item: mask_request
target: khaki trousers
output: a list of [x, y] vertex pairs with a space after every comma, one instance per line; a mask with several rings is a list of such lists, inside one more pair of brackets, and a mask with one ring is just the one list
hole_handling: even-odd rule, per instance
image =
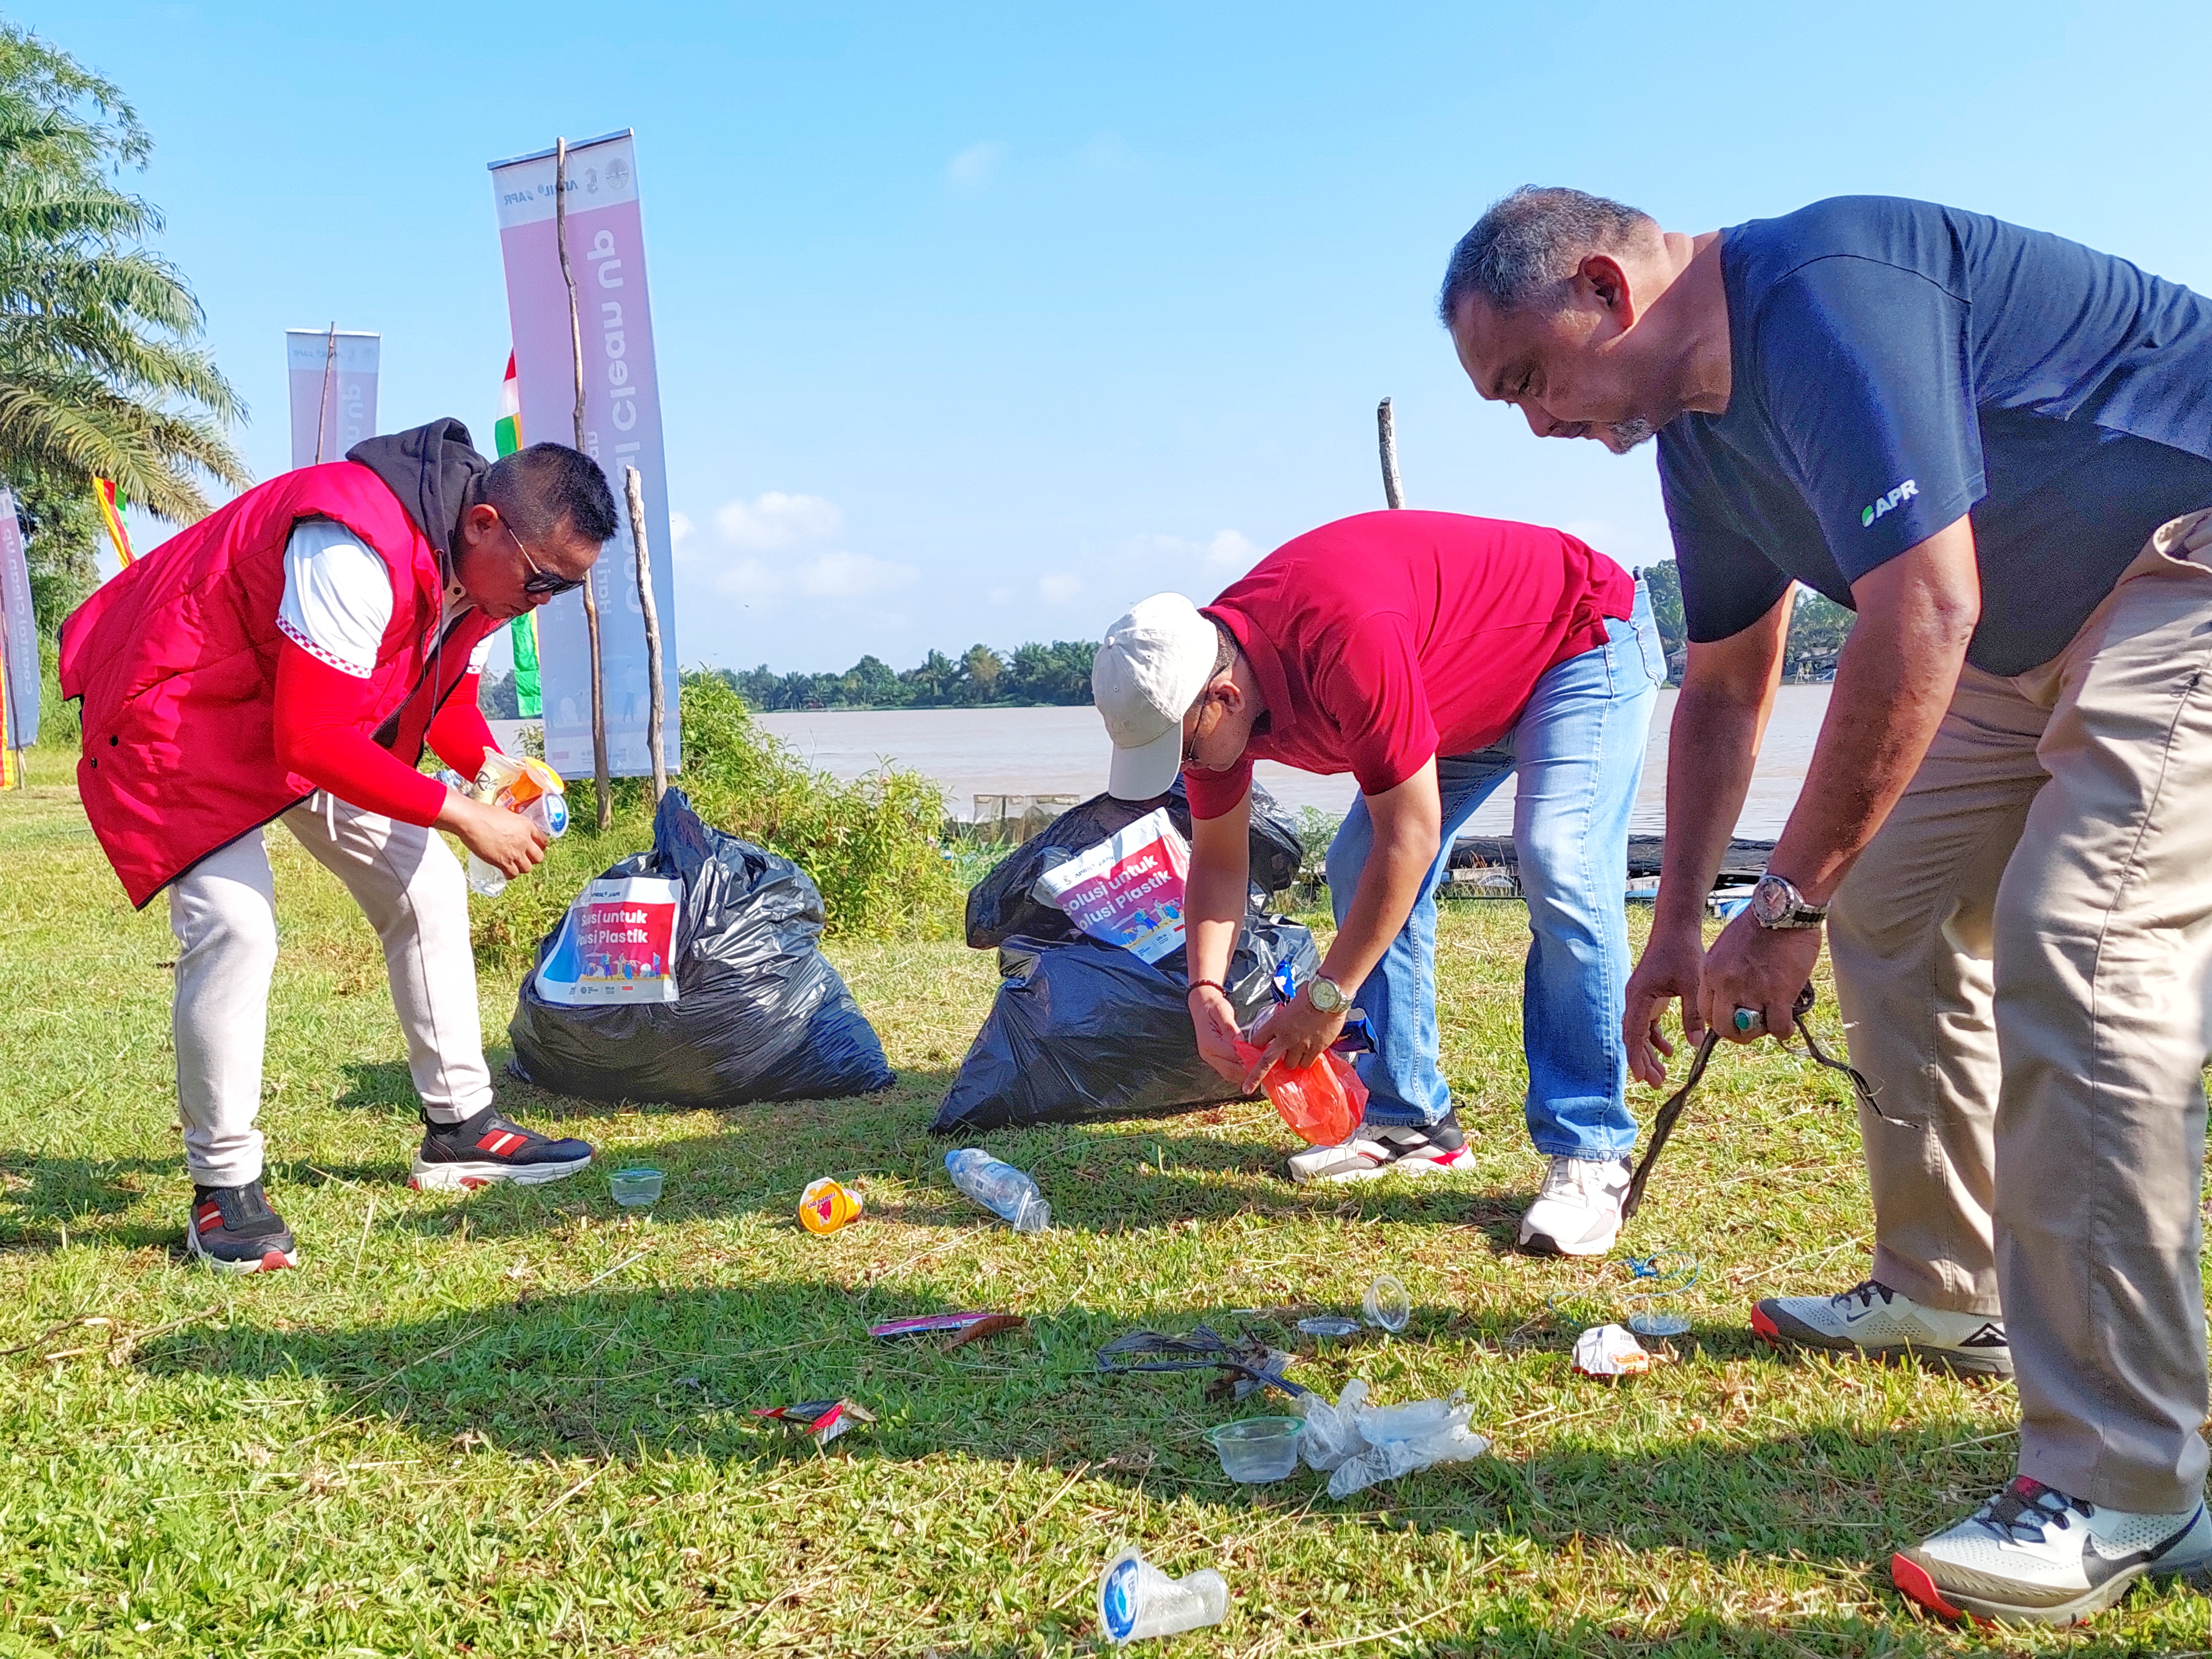
[[[319, 797], [285, 813], [281, 821], [315, 859], [338, 877], [361, 908], [383, 945], [394, 1005], [408, 1047], [410, 1073], [426, 1112], [436, 1122], [460, 1122], [492, 1101], [493, 1091], [483, 1050], [465, 879], [457, 860], [436, 833]], [[262, 1175], [263, 1138], [255, 1123], [260, 1100], [267, 1002], [278, 945], [272, 874], [259, 830], [222, 847], [170, 886], [170, 923], [179, 945], [173, 1018], [179, 1104], [189, 1172], [198, 1185], [235, 1187]]]
[[2212, 508], [2164, 525], [2057, 659], [2009, 679], [1967, 667], [1937, 736], [1905, 796], [1837, 894], [1829, 938], [1851, 1054], [1893, 1123], [1860, 1112], [1876, 1222], [1875, 1279], [1930, 1307], [2004, 1316], [2022, 1409], [2020, 1471], [2071, 1495], [2128, 1511], [2183, 1512], [2198, 1503], [2206, 1471], [2207, 1364], [2198, 1202], [2207, 1122], [2202, 1073], [2212, 1041], [2207, 998], [2212, 956]]

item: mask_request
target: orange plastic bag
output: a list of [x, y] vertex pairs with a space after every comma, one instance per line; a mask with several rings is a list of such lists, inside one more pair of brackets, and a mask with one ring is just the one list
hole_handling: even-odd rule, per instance
[[[1348, 1059], [1331, 1049], [1304, 1068], [1289, 1071], [1279, 1060], [1261, 1079], [1261, 1089], [1287, 1126], [1311, 1146], [1333, 1146], [1349, 1139], [1361, 1121], [1369, 1093]], [[1249, 1066], [1258, 1062], [1264, 1050], [1239, 1040], [1236, 1046], [1241, 1060]]]

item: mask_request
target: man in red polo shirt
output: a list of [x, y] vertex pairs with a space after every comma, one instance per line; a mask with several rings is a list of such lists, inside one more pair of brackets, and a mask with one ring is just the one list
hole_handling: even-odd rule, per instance
[[[1509, 774], [1516, 776], [1515, 842], [1532, 929], [1523, 997], [1528, 1127], [1551, 1169], [1519, 1232], [1524, 1249], [1601, 1255], [1614, 1243], [1637, 1127], [1623, 1101], [1627, 1061], [1620, 1028], [1629, 962], [1624, 904], [1626, 834], [1664, 659], [1644, 590], [1620, 565], [1562, 531], [1463, 515], [1398, 510], [1345, 519], [1290, 541], [1202, 611], [1178, 594], [1146, 599], [1110, 629], [1093, 666], [1094, 696], [1115, 744], [1109, 790], [1127, 800], [1161, 795], [1182, 769], [1194, 821], [1186, 912], [1191, 1010], [1200, 1051], [1223, 1076], [1249, 1086], [1267, 1062], [1309, 1063], [1337, 1037], [1354, 1002], [1374, 1023], [1377, 1052], [1358, 1062], [1370, 1096], [1362, 1127], [1343, 1146], [1313, 1149], [1290, 1160], [1295, 1180], [1353, 1181], [1461, 1166], [1466, 1146], [1438, 1062], [1433, 893], [1455, 832]], [[1264, 757], [1318, 774], [1352, 773], [1361, 790], [1327, 856], [1337, 934], [1318, 975], [1255, 1030], [1267, 1059], [1249, 1069], [1236, 1055], [1237, 1020], [1222, 987], [1246, 905], [1249, 800], [1254, 761]]]

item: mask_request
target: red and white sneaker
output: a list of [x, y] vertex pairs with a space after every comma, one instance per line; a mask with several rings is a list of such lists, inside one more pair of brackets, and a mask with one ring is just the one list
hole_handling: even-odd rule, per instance
[[185, 1237], [186, 1252], [216, 1271], [238, 1275], [297, 1267], [296, 1243], [285, 1224], [268, 1204], [258, 1178], [240, 1187], [217, 1188], [196, 1185]]
[[1443, 1119], [1433, 1125], [1409, 1127], [1362, 1126], [1349, 1139], [1339, 1145], [1310, 1148], [1291, 1156], [1288, 1161], [1291, 1176], [1296, 1183], [1364, 1182], [1395, 1174], [1424, 1176], [1464, 1166], [1468, 1158], [1467, 1146], [1455, 1113], [1448, 1112]]
[[471, 1118], [455, 1126], [426, 1123], [426, 1133], [408, 1183], [417, 1190], [466, 1191], [500, 1182], [531, 1185], [551, 1182], [580, 1172], [590, 1164], [594, 1149], [579, 1139], [556, 1139], [535, 1133], [501, 1117], [494, 1107], [486, 1107]]
[[1613, 1249], [1622, 1222], [1621, 1207], [1632, 1176], [1627, 1158], [1588, 1159], [1551, 1154], [1545, 1181], [1536, 1199], [1523, 1216], [1517, 1235], [1518, 1249], [1529, 1254], [1578, 1256], [1603, 1255]]

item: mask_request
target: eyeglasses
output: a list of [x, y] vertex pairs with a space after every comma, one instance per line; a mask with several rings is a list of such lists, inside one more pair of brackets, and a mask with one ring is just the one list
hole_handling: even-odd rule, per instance
[[522, 583], [523, 592], [534, 597], [551, 598], [582, 587], [586, 578], [568, 579], [544, 569], [532, 556], [529, 550], [510, 526], [502, 522], [501, 527], [514, 543], [530, 572]]

